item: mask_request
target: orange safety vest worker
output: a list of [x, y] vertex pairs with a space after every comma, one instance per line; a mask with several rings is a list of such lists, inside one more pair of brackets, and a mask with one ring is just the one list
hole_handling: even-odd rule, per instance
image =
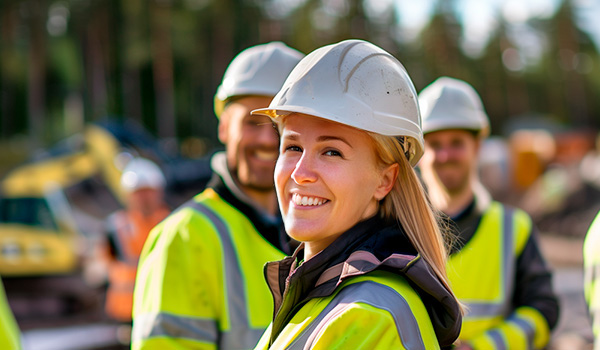
[[108, 276], [109, 284], [106, 296], [105, 312], [112, 318], [124, 322], [131, 321], [132, 317], [133, 293], [136, 275], [138, 260], [147, 237], [152, 228], [162, 221], [171, 212], [166, 208], [160, 208], [150, 215], [145, 217], [141, 212], [121, 210], [113, 214], [108, 218], [109, 224], [109, 239], [114, 250], [114, 259], [110, 260]]

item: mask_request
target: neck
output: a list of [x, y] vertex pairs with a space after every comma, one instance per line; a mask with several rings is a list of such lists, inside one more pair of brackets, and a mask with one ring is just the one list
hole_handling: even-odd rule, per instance
[[245, 194], [258, 206], [263, 209], [267, 213], [273, 215], [277, 215], [278, 208], [277, 199], [274, 189], [271, 191], [261, 191], [240, 187]]
[[472, 187], [468, 186], [463, 190], [455, 192], [450, 192], [440, 184], [439, 188], [431, 188], [429, 192], [429, 196], [434, 207], [452, 218], [459, 213], [470, 204], [474, 197], [474, 193]]

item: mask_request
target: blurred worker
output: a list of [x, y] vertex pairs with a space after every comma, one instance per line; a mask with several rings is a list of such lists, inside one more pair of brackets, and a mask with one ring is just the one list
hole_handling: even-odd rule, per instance
[[595, 337], [594, 350], [600, 350], [600, 212], [594, 220], [587, 233], [584, 243], [584, 290], [586, 301], [587, 301], [592, 322], [592, 329]]
[[145, 241], [151, 229], [166, 217], [170, 211], [164, 199], [165, 178], [160, 168], [150, 160], [142, 158], [133, 158], [126, 166], [121, 177], [121, 185], [126, 194], [126, 208], [108, 216], [108, 236], [112, 258], [109, 264], [108, 278], [109, 284], [107, 292], [105, 309], [107, 314], [114, 319], [125, 322], [131, 321], [133, 298], [133, 291], [138, 261]]
[[20, 339], [21, 335], [13, 314], [8, 303], [2, 282], [0, 280], [0, 349], [14, 350], [21, 349]]
[[263, 276], [263, 265], [268, 261], [279, 260], [291, 252], [288, 238], [283, 229], [275, 192], [273, 174], [278, 152], [279, 139], [268, 116], [251, 116], [251, 110], [268, 106], [288, 75], [304, 55], [279, 42], [253, 46], [239, 53], [229, 65], [215, 97], [215, 113], [219, 117], [218, 138], [225, 146], [225, 151], [214, 155], [211, 162], [214, 175], [206, 190], [184, 205], [152, 231], [142, 254], [136, 282], [133, 318], [132, 349], [216, 348], [229, 349], [246, 349], [253, 348], [270, 321], [273, 313], [273, 300]]
[[456, 229], [458, 237], [452, 249], [448, 265], [448, 275], [455, 294], [468, 307], [459, 339], [459, 349], [539, 349], [545, 347], [558, 317], [558, 304], [552, 288], [551, 273], [539, 250], [535, 231], [530, 218], [526, 213], [493, 200], [481, 184], [477, 173], [478, 165], [477, 160], [481, 142], [489, 133], [489, 121], [477, 92], [466, 82], [443, 76], [424, 89], [419, 96], [425, 142], [425, 153], [419, 165], [433, 206], [451, 218], [450, 226]]

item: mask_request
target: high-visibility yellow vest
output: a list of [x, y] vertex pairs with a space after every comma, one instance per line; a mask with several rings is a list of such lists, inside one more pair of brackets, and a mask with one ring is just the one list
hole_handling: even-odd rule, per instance
[[15, 350], [21, 349], [20, 338], [20, 331], [8, 303], [2, 283], [0, 281], [0, 349]]
[[[300, 308], [276, 338], [270, 349], [288, 349], [292, 350], [319, 349], [440, 349], [429, 315], [418, 294], [403, 277], [389, 272], [377, 270], [361, 276], [351, 278], [345, 282], [330, 296], [312, 299]], [[269, 349], [272, 324], [263, 335], [255, 349], [260, 350]]]
[[260, 235], [247, 217], [209, 188], [197, 196], [189, 203], [166, 219], [152, 231], [141, 255], [134, 294], [132, 349], [248, 349], [254, 346], [270, 322], [273, 312], [272, 297], [263, 276], [263, 265], [268, 261], [279, 260], [286, 256]]
[[468, 341], [477, 349], [518, 349], [541, 348], [548, 344], [550, 331], [546, 320], [538, 310], [528, 307], [519, 307], [515, 311], [511, 304], [514, 287], [516, 262], [530, 236], [532, 225], [530, 217], [524, 212], [518, 209], [508, 208], [497, 202], [492, 202], [482, 217], [476, 232], [460, 251], [451, 255], [447, 265], [447, 273], [453, 290], [458, 299], [467, 306], [459, 339]]
[[586, 300], [588, 304], [592, 323], [592, 327], [595, 338], [595, 349], [600, 350], [600, 213], [594, 220], [587, 233], [584, 243], [583, 255], [584, 259], [584, 292]]

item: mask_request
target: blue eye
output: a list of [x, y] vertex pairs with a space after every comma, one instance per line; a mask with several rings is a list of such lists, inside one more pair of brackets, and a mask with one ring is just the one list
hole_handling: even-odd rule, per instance
[[300, 152], [302, 152], [302, 149], [299, 147], [294, 145], [290, 145], [290, 146], [285, 147], [285, 151]]
[[325, 154], [323, 155], [332, 156], [342, 157], [342, 155], [339, 151], [335, 150], [329, 150], [323, 153]]

